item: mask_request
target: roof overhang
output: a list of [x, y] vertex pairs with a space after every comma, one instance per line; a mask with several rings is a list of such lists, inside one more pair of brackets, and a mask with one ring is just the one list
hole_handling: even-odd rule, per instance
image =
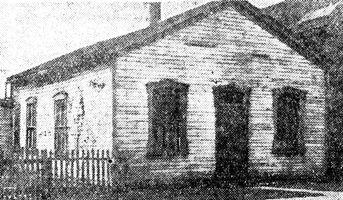
[[174, 32], [191, 25], [200, 20], [205, 18], [211, 14], [227, 9], [228, 7], [232, 7], [240, 13], [260, 26], [271, 34], [275, 36], [281, 41], [287, 44], [301, 55], [318, 65], [326, 64], [330, 66], [328, 58], [313, 49], [305, 47], [299, 39], [290, 30], [270, 16], [264, 14], [257, 8], [246, 1], [220, 1], [216, 2], [210, 2], [145, 28], [122, 36], [100, 42], [77, 50], [20, 73], [12, 76], [7, 79], [14, 87], [21, 87], [29, 85], [37, 87], [67, 80], [76, 76], [86, 71], [90, 71], [95, 69], [101, 65], [105, 65], [119, 56], [132, 50], [149, 44]]

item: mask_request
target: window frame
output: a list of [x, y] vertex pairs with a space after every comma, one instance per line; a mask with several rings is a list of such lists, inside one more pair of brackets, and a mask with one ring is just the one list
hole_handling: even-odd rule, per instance
[[[274, 136], [272, 148], [272, 154], [282, 156], [295, 156], [299, 155], [302, 156], [306, 153], [304, 137], [305, 122], [306, 112], [306, 103], [307, 91], [288, 86], [285, 86], [281, 88], [277, 88], [272, 90], [273, 102], [273, 109], [274, 131]], [[284, 141], [285, 137], [280, 132], [279, 134], [278, 129], [279, 123], [278, 125], [279, 118], [278, 114], [279, 104], [279, 100], [282, 96], [288, 94], [296, 96], [298, 103], [298, 108], [297, 112], [298, 116], [298, 128], [293, 139], [296, 143], [292, 145], [294, 146], [289, 145], [290, 141]], [[283, 136], [283, 141], [281, 140]]]
[[[157, 82], [150, 82], [146, 84], [146, 88], [148, 93], [149, 125], [148, 131], [147, 154], [146, 154], [148, 158], [165, 158], [184, 157], [188, 156], [188, 150], [187, 127], [187, 123], [188, 95], [189, 85], [184, 83], [177, 82], [171, 79], [162, 79]], [[155, 120], [158, 109], [155, 108], [154, 105], [157, 101], [154, 96], [154, 91], [160, 91], [164, 92], [168, 90], [165, 88], [172, 88], [171, 90], [172, 92], [176, 90], [178, 91], [179, 98], [178, 105], [179, 103], [178, 109], [180, 109], [177, 116], [178, 124], [177, 138], [176, 138], [178, 146], [170, 151], [168, 144], [167, 147], [162, 145], [162, 147], [158, 143], [160, 139], [157, 133], [154, 133], [158, 127], [158, 121]], [[163, 136], [162, 140], [166, 141], [169, 135], [167, 136]]]
[[68, 94], [65, 92], [60, 92], [53, 96], [54, 102], [54, 148], [57, 155], [62, 155], [66, 153], [68, 149], [68, 129], [69, 131], [68, 122]]
[[32, 150], [37, 148], [37, 98], [35, 97], [30, 97], [26, 99], [26, 133], [25, 144], [25, 148], [29, 150]]

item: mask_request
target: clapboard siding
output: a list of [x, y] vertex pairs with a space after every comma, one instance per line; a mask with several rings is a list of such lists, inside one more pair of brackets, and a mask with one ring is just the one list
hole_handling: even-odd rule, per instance
[[[68, 94], [67, 106], [68, 110], [67, 118], [68, 122], [68, 147], [70, 150], [75, 149], [112, 149], [112, 143], [112, 74], [111, 69], [107, 66], [100, 66], [97, 70], [87, 73], [82, 74], [67, 81], [52, 84], [41, 87], [33, 87], [29, 86], [17, 89], [14, 93], [13, 97], [20, 106], [20, 145], [25, 148], [26, 134], [26, 99], [30, 97], [37, 97], [37, 148], [54, 150], [54, 103], [53, 96], [59, 92], [63, 91]], [[103, 85], [103, 88], [96, 85]]]
[[[311, 63], [267, 32], [232, 9], [227, 10], [211, 15], [191, 26], [187, 27], [151, 44], [132, 51], [116, 60], [115, 69], [116, 97], [117, 141], [121, 141], [120, 150], [134, 150], [140, 160], [145, 159], [146, 147], [148, 136], [148, 108], [146, 84], [166, 78], [189, 84], [188, 103], [187, 130], [190, 150], [187, 158], [164, 159], [146, 160], [153, 172], [160, 173], [181, 173], [189, 170], [210, 172], [214, 170], [215, 140], [215, 113], [212, 90], [212, 86], [227, 84], [232, 82], [252, 88], [249, 121], [249, 171], [261, 173], [268, 172], [273, 173], [296, 172], [301, 173], [307, 170], [309, 164], [320, 169], [323, 168], [325, 148], [325, 101], [324, 72], [318, 67]], [[304, 157], [284, 157], [271, 154], [274, 131], [271, 89], [289, 85], [307, 91], [305, 125], [306, 153]]]

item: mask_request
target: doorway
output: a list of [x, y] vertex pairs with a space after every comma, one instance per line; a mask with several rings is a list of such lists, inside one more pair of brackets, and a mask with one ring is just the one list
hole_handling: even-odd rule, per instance
[[216, 164], [215, 175], [219, 178], [242, 179], [246, 176], [248, 168], [248, 137], [249, 109], [250, 89], [241, 88], [233, 84], [228, 85], [218, 86], [213, 88], [216, 123], [215, 121], [216, 142], [215, 146], [216, 156], [215, 154]]

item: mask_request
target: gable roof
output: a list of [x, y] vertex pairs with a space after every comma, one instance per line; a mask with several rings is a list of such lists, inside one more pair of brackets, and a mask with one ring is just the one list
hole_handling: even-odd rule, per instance
[[263, 14], [260, 10], [246, 1], [219, 1], [215, 2], [210, 2], [203, 5], [180, 14], [143, 29], [115, 38], [99, 42], [93, 45], [87, 46], [67, 54], [59, 57], [33, 68], [7, 78], [7, 81], [14, 85], [19, 87], [28, 85], [39, 86], [67, 80], [83, 72], [92, 70], [100, 65], [104, 65], [127, 51], [138, 48], [142, 46], [147, 45], [176, 31], [191, 25], [200, 20], [205, 18], [211, 14], [227, 9], [228, 7], [232, 7], [237, 11], [260, 26], [267, 31], [308, 59], [318, 64], [322, 62], [324, 58], [321, 54], [303, 45], [293, 34], [289, 29], [271, 17]]

